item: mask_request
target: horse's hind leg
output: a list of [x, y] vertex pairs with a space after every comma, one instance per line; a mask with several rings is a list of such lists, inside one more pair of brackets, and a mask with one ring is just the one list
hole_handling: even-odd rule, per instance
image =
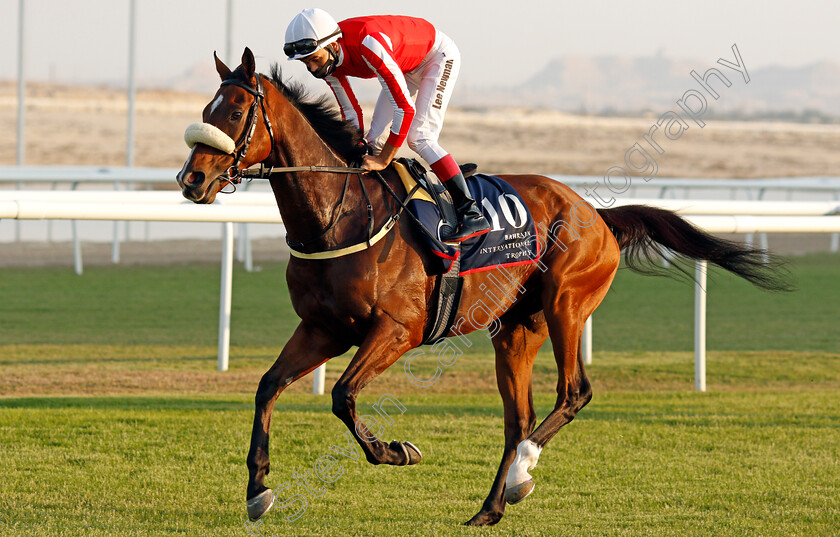
[[493, 525], [502, 518], [505, 506], [506, 486], [506, 478], [516, 453], [517, 445], [524, 440], [533, 429], [536, 419], [531, 391], [531, 374], [535, 356], [548, 334], [544, 320], [540, 312], [526, 325], [503, 322], [501, 330], [492, 340], [496, 351], [496, 374], [498, 387], [504, 403], [504, 419], [505, 443], [501, 462], [489, 494], [479, 512], [466, 523], [469, 525]]
[[272, 502], [272, 491], [264, 485], [264, 477], [270, 472], [269, 455], [269, 433], [274, 402], [282, 391], [290, 384], [314, 369], [329, 359], [346, 351], [350, 346], [335, 341], [330, 335], [320, 329], [301, 323], [273, 365], [262, 377], [255, 398], [255, 414], [249, 452], [247, 458], [249, 477], [247, 493], [249, 519], [255, 520], [262, 516], [270, 507]]
[[[617, 264], [594, 264], [574, 274], [562, 270], [550, 271], [543, 276], [543, 302], [544, 312], [558, 367], [557, 399], [553, 410], [528, 437], [517, 446], [516, 456], [507, 476], [508, 503], [514, 503], [522, 499], [533, 488], [532, 479], [528, 471], [535, 466], [542, 449], [561, 427], [573, 420], [578, 411], [590, 401], [592, 394], [590, 382], [586, 376], [579, 348], [585, 321], [605, 296], [614, 275]], [[523, 487], [528, 489], [525, 494], [513, 492]]]

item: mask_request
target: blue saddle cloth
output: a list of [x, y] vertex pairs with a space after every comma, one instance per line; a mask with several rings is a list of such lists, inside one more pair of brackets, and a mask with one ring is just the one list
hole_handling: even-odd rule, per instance
[[[491, 231], [483, 235], [467, 239], [461, 243], [460, 253], [448, 245], [444, 251], [421, 233], [433, 253], [441, 258], [444, 272], [448, 270], [453, 260], [460, 254], [460, 275], [501, 267], [535, 263], [541, 255], [534, 222], [530, 212], [520, 196], [511, 185], [498, 177], [480, 174], [467, 177], [467, 184], [474, 199], [491, 226]], [[439, 208], [426, 196], [413, 198], [407, 206], [428, 229], [439, 237], [441, 218]]]

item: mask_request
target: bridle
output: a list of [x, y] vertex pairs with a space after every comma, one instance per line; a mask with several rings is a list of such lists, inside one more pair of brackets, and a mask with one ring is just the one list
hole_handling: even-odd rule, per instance
[[274, 150], [274, 138], [273, 129], [266, 110], [264, 93], [261, 75], [256, 74], [256, 88], [246, 82], [238, 79], [227, 79], [222, 82], [221, 86], [232, 85], [242, 88], [254, 97], [254, 101], [249, 109], [246, 127], [232, 154], [234, 161], [222, 177], [223, 181], [234, 186], [240, 184], [243, 179], [269, 179], [274, 174], [278, 174], [309, 171], [314, 172], [361, 174], [367, 173], [368, 170], [356, 167], [307, 166], [289, 167], [270, 167], [266, 169], [261, 162], [258, 172], [247, 169], [240, 169], [239, 164], [247, 155], [257, 123], [257, 107], [260, 108], [268, 133], [270, 141], [270, 151], [265, 160], [269, 158]]
[[[401, 213], [407, 209], [406, 204], [420, 187], [419, 181], [403, 201], [378, 171], [371, 173], [400, 206], [382, 227], [374, 236], [374, 224], [373, 207], [362, 177], [368, 170], [359, 167], [323, 166], [271, 167], [267, 169], [261, 162], [258, 171], [239, 168], [239, 165], [247, 155], [257, 125], [257, 108], [260, 107], [270, 140], [270, 152], [263, 161], [268, 159], [274, 151], [275, 140], [272, 127], [265, 105], [265, 96], [261, 75], [256, 74], [256, 88], [239, 79], [229, 79], [222, 81], [221, 86], [232, 85], [242, 88], [253, 96], [254, 100], [249, 109], [246, 127], [232, 151], [220, 144], [200, 136], [191, 140], [194, 143], [203, 143], [232, 156], [234, 160], [219, 180], [225, 183], [219, 191], [226, 194], [223, 189], [229, 184], [234, 186], [234, 192], [243, 179], [269, 179], [275, 175], [298, 172], [347, 173], [337, 213], [341, 213], [347, 195], [350, 175], [354, 174], [358, 176], [361, 190], [366, 201], [368, 222], [367, 229], [367, 240], [354, 246], [312, 254], [304, 254], [300, 250], [322, 239], [337, 223], [336, 217], [321, 234], [314, 238], [303, 242], [287, 240], [295, 256], [323, 259], [343, 256], [370, 246], [382, 238], [397, 222]], [[422, 231], [434, 242], [439, 242], [436, 236], [427, 230], [411, 212], [406, 213], [417, 223]], [[219, 131], [219, 135], [230, 141], [229, 136]], [[218, 131], [215, 125], [211, 128]]]
[[234, 149], [233, 156], [234, 160], [231, 166], [227, 169], [224, 179], [227, 183], [235, 185], [240, 183], [242, 178], [239, 164], [247, 155], [257, 123], [257, 108], [260, 107], [270, 140], [270, 151], [267, 159], [274, 150], [274, 140], [273, 129], [266, 110], [261, 74], [256, 74], [256, 88], [238, 79], [229, 79], [222, 81], [221, 86], [232, 85], [240, 87], [252, 95], [254, 100], [249, 110], [246, 127], [236, 145], [238, 149]]

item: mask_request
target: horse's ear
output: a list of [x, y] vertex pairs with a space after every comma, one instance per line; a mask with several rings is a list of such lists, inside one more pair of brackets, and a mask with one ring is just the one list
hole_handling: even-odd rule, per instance
[[214, 57], [217, 71], [223, 81], [230, 77], [231, 71], [218, 57], [214, 50]]
[[246, 47], [243, 53], [242, 60], [242, 66], [244, 73], [249, 81], [255, 74], [256, 69], [255, 66], [255, 61], [254, 56], [250, 48]]

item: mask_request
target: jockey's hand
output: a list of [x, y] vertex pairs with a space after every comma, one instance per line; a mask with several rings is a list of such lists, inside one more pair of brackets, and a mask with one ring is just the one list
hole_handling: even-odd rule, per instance
[[364, 169], [371, 171], [380, 171], [385, 169], [396, 155], [398, 151], [398, 148], [386, 142], [377, 156], [364, 155], [361, 167]]
[[371, 171], [379, 171], [383, 170], [387, 167], [390, 162], [390, 159], [386, 160], [381, 158], [381, 154], [377, 156], [365, 155], [360, 168]]

